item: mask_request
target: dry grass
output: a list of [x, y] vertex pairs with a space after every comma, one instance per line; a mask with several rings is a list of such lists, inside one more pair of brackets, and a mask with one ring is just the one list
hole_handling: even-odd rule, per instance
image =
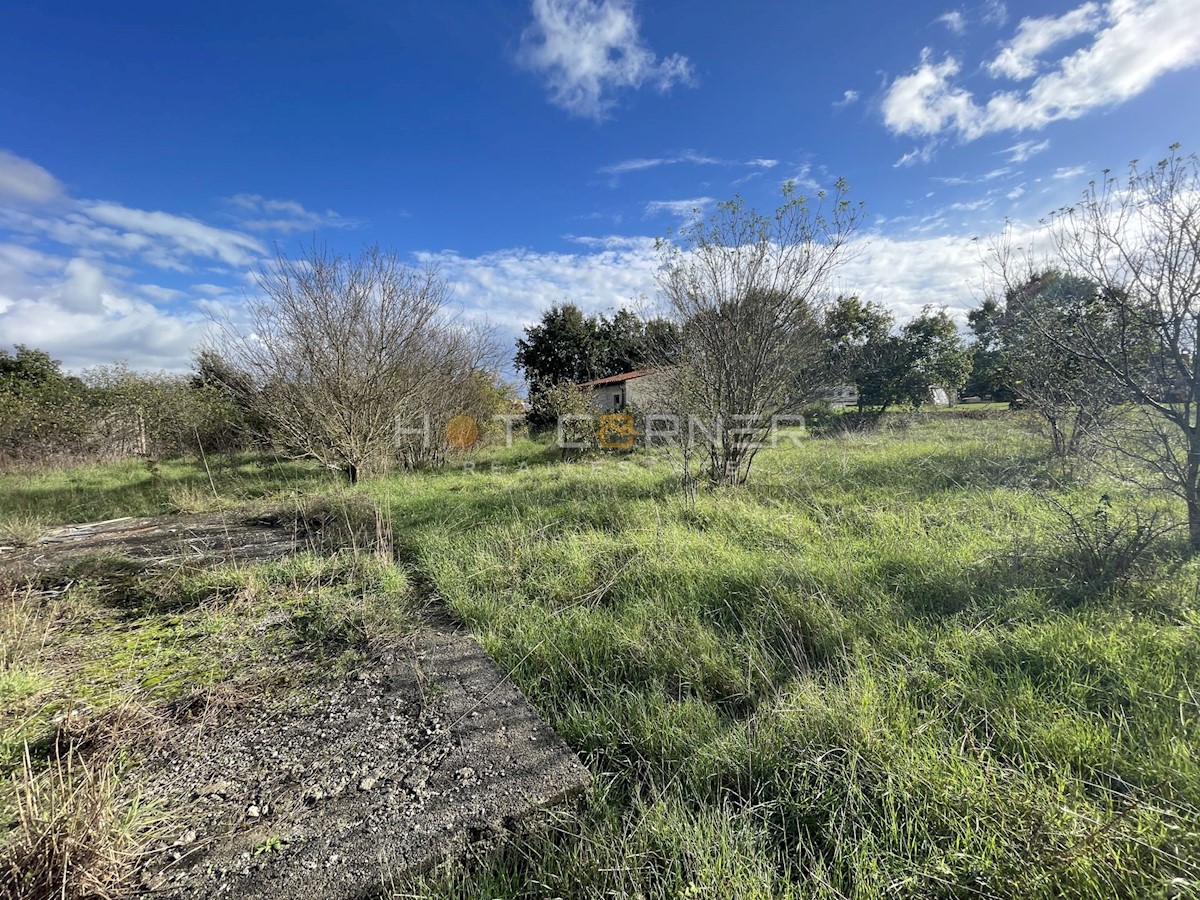
[[51, 633], [56, 615], [56, 603], [30, 585], [21, 585], [0, 579], [0, 674], [26, 661], [44, 647]]
[[13, 777], [3, 815], [15, 824], [0, 851], [0, 895], [18, 900], [37, 900], [116, 897], [122, 892], [119, 886], [127, 883], [151, 837], [148, 812], [137, 799], [122, 792], [115, 759], [109, 754], [86, 755], [71, 746], [45, 766], [35, 765], [27, 749], [23, 769]]
[[25, 516], [17, 516], [0, 521], [0, 547], [15, 547], [20, 548], [32, 546], [38, 542], [48, 531], [46, 524], [38, 518]]

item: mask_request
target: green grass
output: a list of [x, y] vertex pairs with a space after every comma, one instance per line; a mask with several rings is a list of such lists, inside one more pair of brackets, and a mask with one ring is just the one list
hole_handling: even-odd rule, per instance
[[[133, 702], [147, 710], [220, 686], [256, 693], [292, 684], [305, 673], [351, 668], [379, 642], [407, 632], [416, 622], [418, 601], [403, 570], [367, 554], [346, 552], [330, 555], [301, 554], [272, 563], [205, 568], [182, 566], [144, 571], [140, 564], [117, 557], [89, 557], [43, 577], [33, 586], [0, 587], [0, 618], [10, 629], [0, 646], [6, 650], [0, 663], [0, 778], [18, 769], [25, 744], [53, 745], [58, 725], [69, 711], [83, 708], [91, 718]], [[48, 602], [38, 591], [39, 586], [59, 592]], [[19, 623], [24, 634], [19, 645], [13, 623]], [[296, 666], [300, 658], [313, 660], [317, 666]]]
[[[1053, 484], [1039, 442], [1008, 423], [937, 415], [909, 428], [817, 441], [764, 454], [749, 488], [703, 495], [693, 508], [680, 500], [668, 467], [639, 459], [409, 477], [369, 487], [393, 511], [396, 535], [438, 591], [594, 772], [600, 789], [583, 815], [473, 867], [402, 887], [399, 892], [447, 896], [1168, 897], [1193, 892], [1200, 855], [1200, 773], [1195, 685], [1200, 674], [1195, 564], [1171, 563], [1173, 544], [1165, 539], [1157, 573], [1151, 566], [1125, 588], [1067, 603], [1053, 565], [1059, 517], [1029, 489]], [[1113, 484], [1069, 491], [1085, 509]]]
[[[682, 501], [670, 465], [643, 453], [559, 463], [555, 449], [534, 441], [480, 454], [473, 468], [402, 474], [358, 488], [388, 510], [398, 551], [420, 583], [454, 610], [590, 768], [597, 784], [585, 808], [480, 859], [395, 887], [398, 896], [645, 897], [1183, 897], [1200, 895], [1200, 647], [1199, 562], [1183, 560], [1176, 536], [1164, 536], [1123, 582], [1076, 590], [1065, 580], [1063, 518], [1037, 494], [1048, 491], [1080, 511], [1098, 509], [1102, 493], [1111, 496], [1114, 516], [1141, 498], [1110, 482], [1058, 484], [1039, 440], [1009, 417], [895, 417], [903, 428], [788, 444], [760, 454], [750, 485]], [[4, 499], [0, 513], [61, 520], [66, 509], [87, 508], [101, 517], [162, 507], [166, 494], [141, 480], [135, 466], [83, 473], [106, 487], [102, 497], [54, 472], [44, 484], [75, 505]], [[242, 496], [276, 490], [273, 476], [249, 470]], [[287, 476], [300, 489], [318, 485], [322, 476], [304, 470]], [[177, 483], [197, 480], [182, 462], [170, 474]], [[37, 688], [16, 678], [17, 693]]]
[[330, 485], [330, 475], [309, 464], [245, 455], [233, 458], [211, 457], [209, 472], [192, 460], [169, 460], [161, 462], [130, 460], [110, 464], [32, 472], [0, 472], [0, 523], [20, 523], [24, 532], [30, 522], [46, 525], [104, 520], [125, 516], [143, 516], [182, 512], [203, 512], [237, 503], [267, 499], [283, 493], [302, 492]]

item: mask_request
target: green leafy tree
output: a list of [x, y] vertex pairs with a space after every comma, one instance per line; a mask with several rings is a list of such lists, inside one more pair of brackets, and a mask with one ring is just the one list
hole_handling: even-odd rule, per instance
[[44, 351], [17, 344], [12, 351], [0, 350], [0, 456], [15, 460], [45, 460], [55, 456], [78, 455], [86, 451], [92, 417], [87, 392], [80, 380], [63, 372], [60, 363]]
[[906, 399], [916, 408], [928, 402], [936, 389], [944, 389], [952, 403], [971, 373], [971, 354], [955, 323], [945, 309], [935, 310], [927, 306], [921, 314], [907, 323], [901, 330], [900, 339], [909, 364], [909, 371], [905, 381]]
[[840, 377], [855, 383], [858, 391], [860, 413], [872, 406], [877, 417], [899, 403], [920, 407], [929, 401], [934, 390], [942, 388], [953, 398], [965, 382], [971, 370], [970, 353], [954, 322], [945, 310], [926, 309], [899, 330], [891, 313], [879, 304], [862, 302], [858, 297], [841, 297], [829, 311], [824, 321], [824, 335], [832, 370]]
[[1002, 345], [1001, 332], [1004, 315], [1004, 306], [995, 297], [987, 297], [980, 306], [968, 312], [968, 323], [974, 339], [971, 348], [972, 365], [971, 374], [963, 389], [964, 394], [1008, 402], [1016, 398], [1011, 386], [1012, 378], [1006, 367]]
[[664, 319], [644, 320], [631, 310], [621, 309], [609, 316], [585, 315], [575, 304], [565, 304], [548, 309], [536, 324], [527, 327], [517, 342], [516, 365], [524, 374], [529, 386], [530, 422], [537, 426], [551, 425], [555, 420], [554, 405], [542, 396], [549, 387], [561, 384], [573, 384], [644, 368], [675, 356], [679, 340], [678, 330], [673, 323]]
[[516, 364], [531, 385], [538, 384], [578, 383], [599, 377], [602, 366], [602, 352], [601, 325], [596, 316], [586, 316], [578, 306], [568, 303], [554, 306], [543, 314], [538, 323], [527, 327], [523, 336], [517, 340]]

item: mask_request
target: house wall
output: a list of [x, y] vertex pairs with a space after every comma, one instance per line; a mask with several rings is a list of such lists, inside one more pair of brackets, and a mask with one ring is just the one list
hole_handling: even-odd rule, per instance
[[592, 387], [592, 405], [599, 413], [609, 413], [620, 410], [626, 403], [626, 388], [628, 383], [615, 383]]
[[625, 391], [624, 404], [637, 407], [643, 411], [659, 411], [663, 404], [659, 398], [664, 390], [668, 387], [667, 380], [663, 374], [648, 374], [625, 382]]
[[596, 386], [592, 387], [592, 405], [599, 413], [610, 413], [620, 411], [630, 404], [644, 410], [653, 410], [658, 404], [656, 399], [667, 384], [662, 375], [651, 374], [636, 377], [623, 382]]

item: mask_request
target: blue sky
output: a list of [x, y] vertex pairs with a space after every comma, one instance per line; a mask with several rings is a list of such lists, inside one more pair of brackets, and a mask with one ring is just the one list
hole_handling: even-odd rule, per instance
[[981, 290], [976, 237], [996, 232], [1008, 218], [1023, 228], [1075, 197], [1104, 166], [1119, 170], [1132, 158], [1158, 160], [1172, 141], [1200, 150], [1200, 0], [1114, 0], [1082, 3], [833, 3], [645, 0], [486, 0], [471, 3], [255, 2], [76, 4], [7, 4], [0, 30], [0, 345], [22, 342], [48, 349], [73, 368], [125, 359], [135, 367], [185, 369], [210, 310], [233, 314], [276, 244], [291, 253], [312, 237], [348, 251], [377, 242], [442, 270], [465, 317], [487, 318], [509, 337], [552, 303], [569, 300], [596, 311], [654, 296], [654, 238], [738, 190], [759, 209], [773, 208], [786, 178], [810, 192], [843, 175], [870, 214], [836, 288], [889, 304], [903, 318], [931, 302], [963, 315]]

